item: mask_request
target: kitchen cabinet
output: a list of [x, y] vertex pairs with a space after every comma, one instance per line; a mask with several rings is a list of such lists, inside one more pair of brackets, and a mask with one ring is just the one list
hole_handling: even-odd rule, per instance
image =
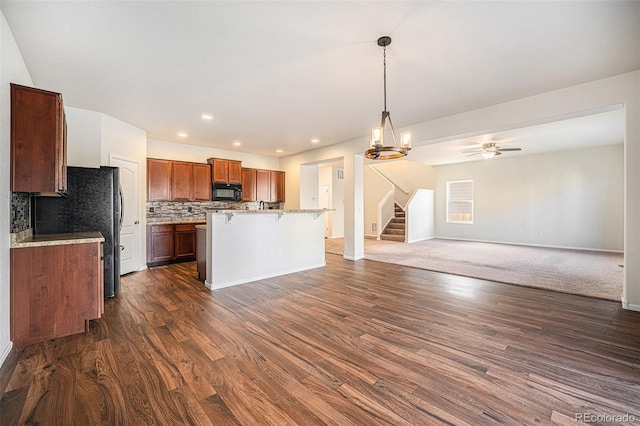
[[210, 201], [212, 192], [211, 181], [212, 183], [211, 174], [211, 166], [208, 164], [193, 163], [193, 195], [192, 200], [197, 201]]
[[15, 192], [24, 192], [39, 193], [43, 195], [58, 195], [66, 191], [66, 170], [67, 140], [66, 121], [62, 96], [61, 94], [23, 86], [11, 84], [11, 190]]
[[193, 197], [193, 167], [192, 163], [184, 162], [179, 162], [173, 161], [171, 167], [172, 167], [171, 174], [171, 199], [177, 201], [190, 201]]
[[285, 172], [279, 171], [270, 171], [270, 202], [285, 202]]
[[241, 174], [242, 166], [240, 161], [222, 159], [210, 158], [206, 161], [212, 166], [212, 183], [218, 183], [241, 184], [242, 177]]
[[171, 186], [172, 180], [171, 176], [172, 166], [172, 162], [168, 160], [147, 159], [147, 186], [148, 192], [147, 199], [150, 201], [167, 200], [171, 200]]
[[243, 201], [285, 202], [285, 172], [265, 170], [242, 168], [242, 175]]
[[10, 249], [11, 275], [10, 293], [11, 297], [11, 339], [14, 346], [18, 347], [89, 330], [89, 320], [100, 318], [104, 310], [104, 292], [102, 242], [90, 243], [51, 245], [15, 248]]
[[173, 224], [151, 225], [147, 225], [147, 262], [148, 266], [157, 266], [170, 263], [195, 260], [196, 256], [196, 235], [195, 226], [202, 223], [190, 223], [188, 224]]
[[256, 169], [250, 169], [242, 168], [242, 201], [256, 201]]
[[148, 195], [147, 199], [150, 201], [209, 201], [211, 198], [211, 166], [207, 164], [175, 161], [154, 159], [147, 159], [147, 179]]

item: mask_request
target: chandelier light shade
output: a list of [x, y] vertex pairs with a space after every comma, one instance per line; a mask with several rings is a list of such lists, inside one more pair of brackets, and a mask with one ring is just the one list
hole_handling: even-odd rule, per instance
[[[396, 141], [395, 131], [391, 119], [389, 111], [387, 111], [386, 78], [386, 48], [391, 42], [391, 38], [387, 36], [379, 37], [377, 42], [379, 46], [383, 47], [384, 91], [384, 109], [382, 112], [381, 123], [380, 127], [374, 127], [371, 132], [370, 148], [365, 151], [365, 156], [370, 159], [377, 160], [383, 160], [399, 158], [406, 156], [411, 148], [411, 132], [402, 132], [400, 136], [400, 142]], [[385, 146], [384, 141], [385, 125], [388, 120], [393, 140], [393, 145], [389, 145]]]

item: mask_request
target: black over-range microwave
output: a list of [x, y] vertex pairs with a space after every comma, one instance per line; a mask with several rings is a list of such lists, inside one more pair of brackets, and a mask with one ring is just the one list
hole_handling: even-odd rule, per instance
[[235, 184], [213, 183], [212, 186], [212, 201], [242, 201], [242, 188], [240, 184]]

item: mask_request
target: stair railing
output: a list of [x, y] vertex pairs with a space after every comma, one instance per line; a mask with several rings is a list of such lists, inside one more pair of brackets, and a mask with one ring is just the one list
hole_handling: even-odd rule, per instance
[[380, 176], [395, 187], [405, 194], [409, 194], [409, 191], [407, 190], [396, 182], [386, 174], [382, 171], [378, 169], [375, 165], [370, 165], [369, 167], [373, 170]]

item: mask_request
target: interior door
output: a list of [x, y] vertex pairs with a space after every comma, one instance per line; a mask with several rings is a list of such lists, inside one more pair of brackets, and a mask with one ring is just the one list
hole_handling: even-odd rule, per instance
[[119, 167], [120, 171], [120, 183], [122, 191], [122, 225], [120, 231], [121, 258], [121, 275], [139, 270], [141, 246], [140, 207], [139, 209], [140, 189], [139, 173], [140, 167], [139, 162], [116, 156], [111, 156], [110, 161], [111, 166]]
[[[319, 185], [319, 208], [323, 209], [324, 208], [329, 208], [329, 189], [328, 185]], [[330, 213], [332, 212], [325, 212], [324, 216], [325, 218], [325, 238], [332, 238], [332, 223]]]

